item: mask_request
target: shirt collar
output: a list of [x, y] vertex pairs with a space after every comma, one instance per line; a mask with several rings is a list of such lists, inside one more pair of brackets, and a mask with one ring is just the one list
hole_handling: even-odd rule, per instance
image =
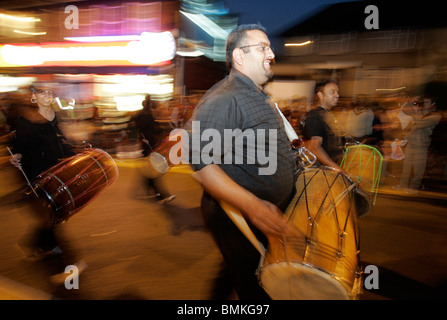
[[269, 96], [263, 91], [265, 90], [262, 90], [247, 76], [234, 68], [232, 68], [230, 72], [229, 79], [232, 80], [236, 79], [239, 81], [241, 81], [247, 85], [251, 87], [258, 92], [264, 94], [265, 96]]

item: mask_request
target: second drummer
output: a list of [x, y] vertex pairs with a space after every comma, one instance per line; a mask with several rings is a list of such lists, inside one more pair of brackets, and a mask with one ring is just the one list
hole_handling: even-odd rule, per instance
[[[10, 159], [11, 164], [21, 170], [23, 174], [17, 173], [24, 178], [24, 182], [32, 184], [40, 174], [55, 165], [62, 159], [74, 154], [72, 146], [66, 140], [62, 132], [59, 128], [55, 110], [53, 108], [54, 99], [52, 89], [45, 84], [36, 83], [28, 89], [30, 90], [26, 100], [21, 102], [19, 115], [17, 119], [15, 137], [13, 141], [13, 154]], [[44, 207], [30, 189], [25, 197], [31, 216], [29, 231], [19, 240], [18, 245], [25, 255], [28, 261], [34, 261], [53, 256], [61, 255], [62, 251], [56, 238], [54, 227], [50, 220], [50, 216]]]
[[333, 80], [325, 80], [315, 85], [315, 99], [318, 100], [318, 105], [312, 109], [307, 113], [303, 132], [304, 138], [308, 144], [308, 148], [312, 153], [316, 155], [318, 162], [323, 165], [328, 166], [343, 172], [343, 169], [339, 166], [343, 153], [343, 145], [339, 123], [331, 110], [337, 105], [339, 98], [339, 87]]

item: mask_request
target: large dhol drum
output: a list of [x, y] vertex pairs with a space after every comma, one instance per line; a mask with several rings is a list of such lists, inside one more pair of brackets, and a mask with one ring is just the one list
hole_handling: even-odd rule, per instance
[[64, 160], [38, 176], [34, 185], [34, 190], [39, 198], [48, 206], [51, 217], [52, 224], [56, 225], [64, 222], [85, 206], [114, 182], [118, 177], [118, 169], [112, 157], [104, 151], [99, 149], [85, 149], [84, 151]]
[[346, 176], [331, 168], [325, 167], [311, 167], [302, 171], [297, 180], [296, 185], [297, 191], [285, 213], [285, 218], [288, 222], [290, 230], [283, 239], [269, 239], [269, 248], [261, 261], [258, 275], [262, 286], [272, 299], [286, 300], [291, 299], [295, 300], [356, 299], [359, 294], [361, 277], [359, 266], [359, 238], [357, 216], [352, 191], [353, 187], [352, 183]]
[[358, 189], [365, 193], [372, 204], [375, 204], [377, 194], [380, 182], [381, 176], [383, 158], [380, 152], [375, 148], [368, 145], [361, 144], [359, 145], [354, 145], [346, 147], [344, 155], [340, 165], [356, 185]]

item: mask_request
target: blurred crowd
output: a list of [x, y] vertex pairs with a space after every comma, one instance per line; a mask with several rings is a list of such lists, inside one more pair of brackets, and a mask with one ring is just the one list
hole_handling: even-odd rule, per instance
[[[404, 192], [411, 193], [421, 189], [430, 189], [431, 185], [447, 179], [447, 153], [444, 141], [447, 117], [447, 111], [437, 105], [434, 97], [408, 95], [405, 91], [391, 96], [359, 96], [354, 99], [341, 98], [337, 106], [333, 111], [339, 122], [340, 134], [344, 137], [347, 144], [362, 143], [376, 147], [383, 156], [382, 178], [381, 186], [387, 185]], [[133, 119], [142, 110], [103, 115], [99, 106], [92, 105], [91, 117], [79, 119], [72, 114], [77, 110], [58, 110], [61, 115], [61, 127], [68, 138], [75, 143], [80, 145], [86, 142], [95, 147], [102, 149], [119, 158], [137, 158], [142, 156], [143, 142]], [[192, 115], [195, 108], [203, 93], [195, 93], [190, 95], [176, 96], [169, 100], [161, 101], [152, 100], [151, 112], [165, 139], [174, 128], [183, 128]], [[7, 145], [11, 137], [10, 133], [14, 131], [14, 123], [20, 112], [20, 106], [27, 104], [20, 91], [3, 93], [0, 102], [0, 133], [2, 145]], [[306, 97], [297, 97], [290, 99], [278, 101], [278, 106], [300, 136], [307, 111], [311, 108]], [[8, 153], [2, 147], [0, 166], [8, 164]]]
[[[132, 158], [141, 156], [142, 144], [134, 119], [136, 115], [142, 111], [144, 100], [139, 110], [123, 112], [118, 111], [112, 112], [102, 108], [101, 103], [92, 103], [86, 113], [86, 108], [78, 102], [73, 109], [65, 108], [61, 109], [59, 105], [55, 102], [53, 106], [57, 111], [60, 122], [60, 126], [68, 139], [75, 144], [80, 145], [87, 143], [95, 147], [122, 158]], [[150, 108], [156, 122], [166, 137], [175, 128], [182, 128], [191, 117], [196, 104], [201, 97], [201, 93], [196, 93], [186, 96], [175, 96], [171, 99], [162, 101], [153, 100]], [[24, 106], [28, 106], [31, 104], [25, 89], [12, 92], [2, 93], [0, 97], [0, 133], [2, 145], [7, 144], [15, 130], [15, 122]], [[7, 155], [2, 151], [2, 164], [7, 162], [3, 157]], [[66, 108], [67, 102], [61, 98], [62, 103]]]
[[[344, 137], [345, 144], [366, 144], [377, 148], [383, 156], [382, 177], [381, 185], [410, 194], [416, 193], [419, 189], [432, 189], [433, 183], [439, 186], [439, 181], [444, 181], [447, 177], [447, 152], [445, 142], [447, 118], [447, 110], [437, 105], [436, 97], [426, 96], [412, 96], [404, 91], [394, 95], [384, 96], [359, 96], [354, 99], [340, 99], [339, 103], [332, 111], [338, 120], [340, 135]], [[301, 135], [307, 112], [312, 106], [306, 106], [306, 97], [298, 99], [285, 100], [278, 103], [287, 118], [299, 135]]]

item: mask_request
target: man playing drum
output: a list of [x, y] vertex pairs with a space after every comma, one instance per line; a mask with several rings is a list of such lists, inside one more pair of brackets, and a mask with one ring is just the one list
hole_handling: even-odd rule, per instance
[[316, 85], [315, 90], [315, 94], [318, 101], [318, 106], [309, 111], [306, 117], [303, 133], [304, 137], [308, 144], [308, 149], [315, 155], [320, 164], [339, 170], [343, 172], [343, 170], [339, 165], [343, 152], [343, 148], [338, 121], [330, 110], [337, 105], [339, 98], [339, 88], [337, 84], [330, 80], [324, 80]]
[[[205, 130], [220, 133], [215, 135], [223, 138], [217, 143], [223, 146], [226, 131], [253, 132], [258, 139], [260, 133], [268, 133], [261, 146], [256, 138], [257, 146], [264, 154], [275, 151], [276, 170], [270, 174], [260, 175], [259, 170], [264, 166], [258, 161], [248, 161], [248, 149], [253, 146], [244, 140], [244, 153], [241, 161], [205, 163], [200, 156], [200, 163], [191, 163], [197, 179], [203, 186], [202, 211], [205, 219], [224, 258], [224, 264], [217, 280], [213, 299], [227, 299], [234, 288], [240, 299], [270, 299], [259, 284], [256, 274], [261, 255], [230, 219], [218, 204], [222, 200], [239, 209], [259, 240], [267, 246], [267, 236], [282, 236], [287, 227], [283, 219], [283, 213], [293, 195], [295, 178], [294, 176], [296, 160], [292, 153], [290, 143], [282, 127], [281, 119], [274, 106], [269, 103], [269, 98], [263, 90], [263, 86], [274, 75], [271, 66], [275, 57], [265, 30], [260, 24], [239, 26], [229, 34], [226, 45], [227, 66], [231, 69], [229, 76], [217, 84], [203, 97], [196, 110], [193, 120], [200, 123], [200, 137]], [[232, 145], [228, 148], [213, 148], [213, 159], [227, 159], [228, 153], [235, 158], [236, 147]], [[207, 152], [202, 146], [210, 142], [193, 141], [191, 150], [202, 155]]]

